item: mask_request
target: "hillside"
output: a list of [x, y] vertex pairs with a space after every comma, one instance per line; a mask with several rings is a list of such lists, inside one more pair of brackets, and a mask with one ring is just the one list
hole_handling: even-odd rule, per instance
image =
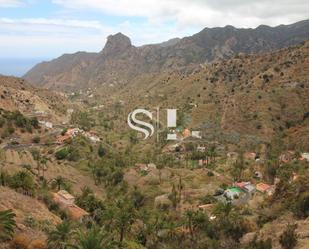
[[63, 118], [66, 111], [64, 108], [64, 104], [67, 102], [66, 97], [62, 94], [57, 93], [50, 91], [42, 89], [36, 88], [23, 79], [14, 77], [0, 76], [0, 108], [9, 111], [15, 111], [17, 110], [26, 115], [44, 114], [49, 116], [50, 120], [54, 120], [58, 121]]
[[115, 107], [121, 101], [122, 114], [118, 120], [122, 127], [127, 114], [137, 107], [144, 107], [154, 111], [156, 107], [167, 108], [177, 108], [179, 115], [183, 114], [187, 117], [188, 121], [180, 125], [202, 130], [208, 140], [214, 139], [214, 133], [223, 134], [218, 136], [223, 144], [236, 144], [247, 141], [251, 145], [268, 142], [275, 137], [284, 139], [288, 147], [299, 146], [304, 149], [309, 150], [308, 123], [309, 99], [308, 70], [309, 42], [297, 46], [283, 49], [276, 52], [257, 55], [240, 55], [228, 60], [223, 59], [217, 60], [211, 64], [192, 67], [185, 70], [176, 70], [171, 73], [145, 74], [137, 78], [130, 84], [123, 87], [107, 87], [103, 86], [94, 92], [94, 98], [85, 97], [90, 104], [105, 104], [106, 108], [101, 112], [105, 113]]
[[155, 73], [177, 69], [193, 64], [207, 63], [219, 58], [229, 58], [240, 53], [245, 53], [247, 54], [268, 52], [299, 43], [309, 38], [309, 21], [308, 20], [289, 25], [282, 25], [275, 27], [271, 27], [262, 25], [254, 29], [238, 29], [231, 26], [227, 26], [222, 28], [206, 28], [194, 35], [180, 39], [173, 39], [170, 41], [159, 44], [136, 47], [132, 45], [130, 39], [124, 35], [120, 33], [108, 37], [104, 49], [98, 53], [91, 53], [79, 52], [75, 54], [64, 55], [49, 62], [43, 62], [37, 65], [28, 72], [24, 77], [35, 84], [43, 86], [47, 88], [67, 90], [85, 88], [89, 86], [100, 85], [108, 83], [125, 84], [132, 81], [139, 75], [147, 73]]

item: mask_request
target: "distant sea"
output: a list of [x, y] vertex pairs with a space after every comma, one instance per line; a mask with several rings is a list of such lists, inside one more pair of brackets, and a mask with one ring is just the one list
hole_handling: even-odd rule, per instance
[[13, 76], [20, 77], [22, 76], [34, 66], [38, 63], [48, 60], [48, 58], [0, 58], [0, 74], [9, 76]]

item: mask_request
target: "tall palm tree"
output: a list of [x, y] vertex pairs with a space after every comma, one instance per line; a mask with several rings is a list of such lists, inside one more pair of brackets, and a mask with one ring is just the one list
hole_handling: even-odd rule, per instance
[[68, 244], [71, 242], [73, 235], [73, 227], [71, 223], [66, 221], [64, 221], [56, 226], [55, 230], [51, 231], [48, 235], [48, 241], [47, 239], [48, 246], [49, 248], [54, 249], [64, 249], [68, 248]]
[[16, 216], [12, 211], [13, 210], [7, 210], [3, 211], [0, 211], [0, 240], [2, 240], [11, 239], [14, 233], [14, 228], [16, 227], [16, 223], [14, 219], [15, 215]]

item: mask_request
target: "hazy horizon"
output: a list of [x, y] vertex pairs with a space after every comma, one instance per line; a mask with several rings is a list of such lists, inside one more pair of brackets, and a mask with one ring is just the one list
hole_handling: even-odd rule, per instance
[[46, 58], [0, 58], [0, 74], [3, 75], [10, 76], [21, 77], [26, 73], [34, 66], [38, 63], [42, 62], [50, 59]]

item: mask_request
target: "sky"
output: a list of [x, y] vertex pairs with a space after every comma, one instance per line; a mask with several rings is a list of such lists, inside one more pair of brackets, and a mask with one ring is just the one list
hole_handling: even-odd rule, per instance
[[0, 0], [0, 73], [2, 73], [1, 66], [6, 59], [26, 61], [29, 59], [33, 60], [51, 59], [66, 53], [73, 53], [79, 51], [97, 52], [103, 48], [108, 35], [121, 32], [130, 37], [135, 46], [146, 44], [162, 42], [172, 38], [191, 35], [207, 27], [215, 27], [229, 25], [237, 27], [256, 27], [261, 24], [273, 26], [281, 24], [288, 24], [309, 18], [309, 0], [303, 0], [181, 0], [23, 0]]

